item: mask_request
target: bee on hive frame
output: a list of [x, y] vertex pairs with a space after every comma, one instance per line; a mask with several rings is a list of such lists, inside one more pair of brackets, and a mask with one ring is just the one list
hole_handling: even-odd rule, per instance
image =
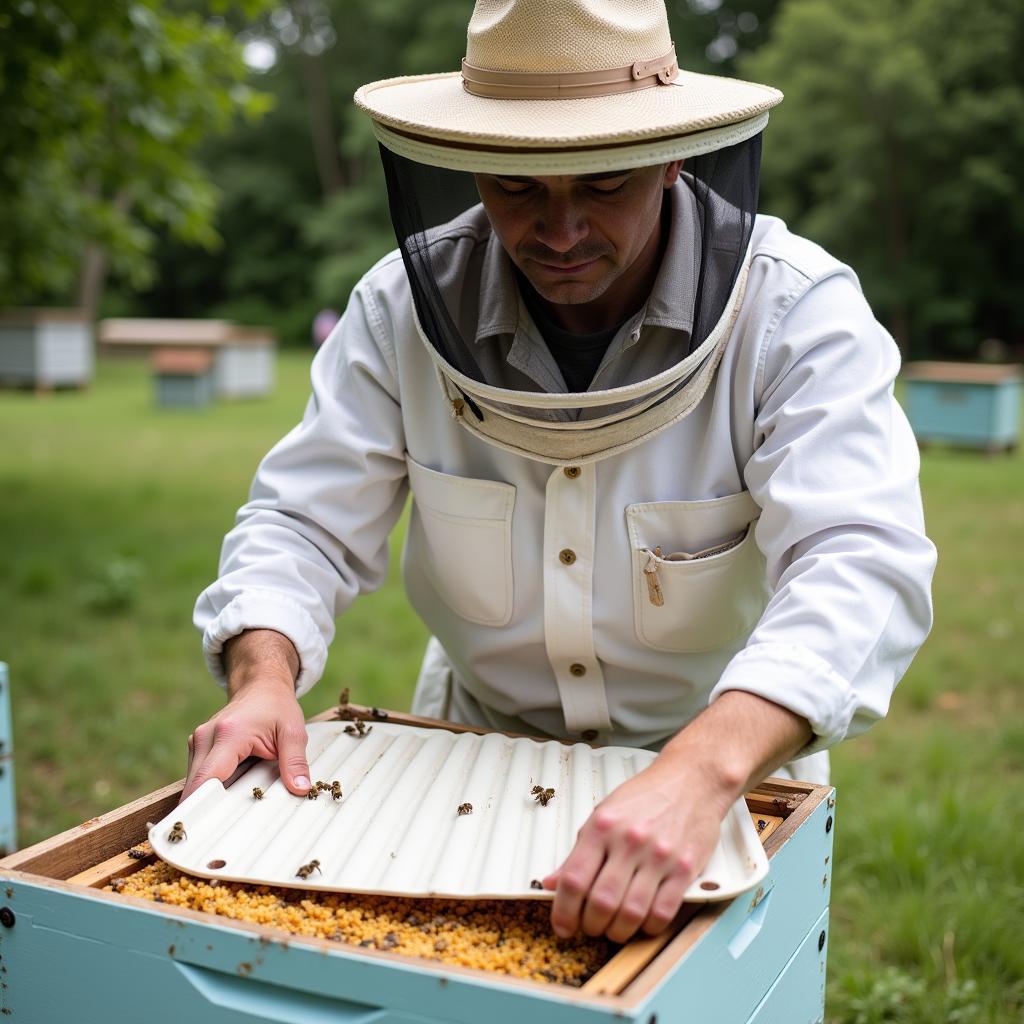
[[179, 821], [174, 823], [168, 835], [168, 842], [176, 843], [188, 837], [185, 830], [182, 822]]
[[318, 859], [313, 859], [308, 864], [300, 866], [300, 867], [296, 873], [299, 878], [306, 879], [313, 873], [313, 870], [320, 871], [320, 863]]

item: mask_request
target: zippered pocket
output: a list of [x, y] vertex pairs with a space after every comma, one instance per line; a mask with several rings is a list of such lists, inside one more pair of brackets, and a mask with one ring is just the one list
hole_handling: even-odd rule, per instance
[[642, 547], [639, 552], [647, 558], [642, 570], [647, 580], [648, 594], [651, 604], [660, 607], [664, 605], [664, 595], [659, 578], [659, 564], [683, 561], [694, 561], [722, 554], [741, 544], [747, 533], [745, 532], [731, 540], [694, 553], [677, 552], [664, 555], [659, 545], [652, 550]]
[[763, 559], [754, 541], [757, 507], [746, 493], [700, 502], [659, 502], [630, 506], [626, 512], [632, 555], [635, 629], [639, 640], [654, 649], [678, 653], [695, 653], [726, 648], [752, 629], [768, 601]]

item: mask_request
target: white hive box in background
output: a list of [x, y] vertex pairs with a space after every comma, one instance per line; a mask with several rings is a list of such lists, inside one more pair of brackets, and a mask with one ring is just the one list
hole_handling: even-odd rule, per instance
[[235, 398], [261, 397], [271, 393], [274, 385], [276, 342], [273, 332], [266, 328], [241, 326], [223, 320], [186, 319], [115, 318], [101, 321], [99, 328], [99, 340], [102, 351], [138, 354], [186, 349], [210, 351], [213, 356], [213, 386], [216, 397]]
[[26, 308], [0, 312], [0, 382], [40, 388], [84, 386], [91, 381], [94, 369], [94, 338], [92, 322], [78, 309], [30, 309]]
[[259, 328], [232, 327], [216, 353], [214, 372], [214, 385], [216, 394], [221, 397], [238, 398], [263, 396], [271, 393], [274, 385], [275, 339], [269, 331]]

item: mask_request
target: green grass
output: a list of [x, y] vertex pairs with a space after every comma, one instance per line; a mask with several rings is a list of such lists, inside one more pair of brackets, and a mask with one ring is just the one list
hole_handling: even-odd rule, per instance
[[[279, 386], [270, 400], [221, 404], [200, 413], [157, 410], [142, 363], [102, 361], [92, 389], [46, 396], [0, 391], [0, 659], [9, 662], [13, 688], [20, 841], [25, 846], [182, 776], [187, 732], [221, 705], [221, 694], [207, 676], [190, 619], [194, 597], [215, 573], [219, 547], [261, 456], [300, 416], [307, 391], [308, 357], [291, 351], [279, 361]], [[1024, 700], [1022, 696], [1024, 459], [935, 450], [925, 453], [922, 477], [930, 533], [940, 549], [935, 630], [898, 690], [888, 720], [834, 754], [834, 779], [838, 788], [830, 947], [828, 1020], [833, 1024], [1010, 1024], [1024, 1016], [1024, 839]], [[325, 679], [303, 702], [307, 715], [332, 705], [341, 686], [350, 685], [355, 699], [407, 708], [426, 633], [409, 612], [397, 580], [397, 547], [388, 584], [342, 617]]]

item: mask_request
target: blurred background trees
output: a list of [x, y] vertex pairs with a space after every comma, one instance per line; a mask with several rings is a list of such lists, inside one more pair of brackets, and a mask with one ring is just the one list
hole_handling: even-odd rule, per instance
[[81, 306], [94, 313], [102, 295], [108, 269], [130, 287], [141, 289], [157, 278], [160, 269], [151, 254], [159, 231], [191, 244], [212, 247], [220, 240], [215, 227], [216, 189], [210, 172], [196, 157], [205, 139], [234, 125], [236, 115], [257, 116], [273, 99], [252, 90], [240, 48], [223, 20], [186, 10], [172, 12], [157, 2], [20, 0], [0, 11], [0, 305], [52, 303]]
[[[107, 314], [221, 316], [274, 326], [285, 341], [306, 342], [317, 309], [343, 307], [352, 285], [374, 260], [393, 247], [376, 147], [367, 122], [350, 104], [355, 88], [375, 78], [458, 68], [473, 0], [248, 0], [244, 3], [138, 0], [97, 5], [78, 0], [16, 0], [0, 18], [0, 304], [85, 304]], [[761, 206], [854, 265], [878, 314], [910, 354], [973, 356], [984, 338], [1024, 343], [1024, 303], [1020, 299], [1024, 210], [1017, 185], [1024, 162], [1024, 8], [1015, 0], [847, 0], [668, 0], [674, 36], [684, 68], [771, 82], [787, 93], [766, 134]]]

